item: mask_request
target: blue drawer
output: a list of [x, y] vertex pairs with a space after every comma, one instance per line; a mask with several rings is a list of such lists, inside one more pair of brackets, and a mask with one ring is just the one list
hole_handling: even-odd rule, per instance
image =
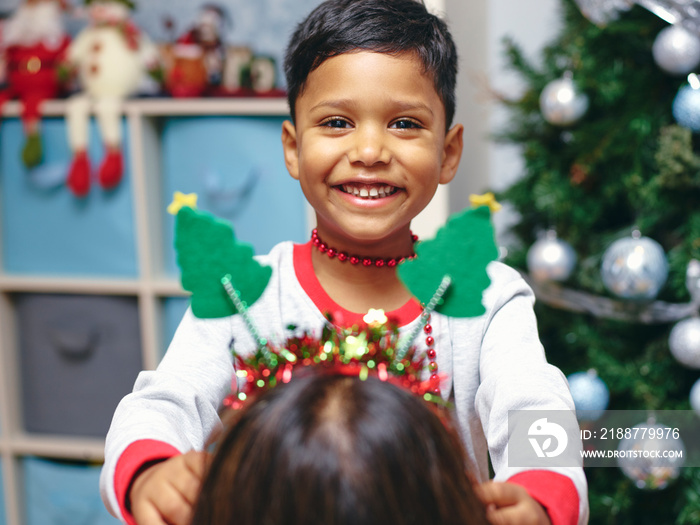
[[14, 301], [16, 311], [22, 391], [22, 407], [24, 427], [28, 432], [84, 436], [105, 437], [118, 401], [132, 390], [135, 379], [142, 368], [139, 316], [136, 299], [132, 297], [36, 294], [17, 294]]
[[162, 300], [163, 325], [163, 346], [159, 358], [163, 356], [169, 345], [179, 324], [189, 305], [189, 297], [169, 297]]
[[283, 118], [211, 117], [171, 118], [166, 120], [163, 131], [163, 190], [165, 272], [170, 275], [179, 275], [173, 247], [174, 218], [165, 211], [175, 191], [198, 194], [198, 207], [231, 222], [234, 226], [237, 238], [253, 245], [256, 254], [266, 254], [275, 244], [283, 240], [304, 241], [309, 237], [306, 224], [305, 200], [298, 183], [290, 177], [285, 167], [280, 137]]
[[100, 467], [76, 463], [56, 462], [31, 457], [22, 460], [24, 479], [26, 524], [31, 525], [117, 525], [118, 521], [108, 513], [102, 502], [99, 492], [99, 481]]
[[[133, 277], [138, 274], [132, 203], [131, 178], [127, 134], [124, 124], [124, 178], [118, 187], [107, 193], [95, 182], [88, 196], [83, 199], [76, 198], [65, 185], [46, 187], [37, 183], [36, 171], [28, 172], [21, 162], [20, 155], [24, 139], [21, 123], [17, 118], [0, 122], [0, 205], [3, 228], [2, 242], [3, 266], [6, 273], [23, 274], [75, 275]], [[71, 158], [66, 137], [66, 127], [63, 119], [51, 118], [43, 120], [44, 161], [39, 170], [58, 170], [65, 177]], [[90, 129], [90, 155], [95, 171], [101, 162], [103, 149], [94, 121]]]

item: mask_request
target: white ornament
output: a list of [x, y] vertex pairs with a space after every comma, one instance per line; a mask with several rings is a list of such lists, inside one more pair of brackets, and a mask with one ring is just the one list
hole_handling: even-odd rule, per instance
[[618, 447], [618, 465], [626, 476], [632, 480], [638, 488], [651, 490], [662, 489], [679, 476], [681, 468], [685, 461], [685, 447], [681, 438], [672, 428], [656, 423], [651, 419], [631, 428], [628, 436], [621, 440]]
[[608, 405], [609, 401], [609, 391], [605, 383], [600, 378], [595, 370], [593, 369], [584, 372], [577, 372], [572, 374], [567, 377], [569, 388], [575, 405], [577, 417], [579, 421], [594, 421], [600, 419]]
[[689, 262], [686, 273], [686, 286], [693, 302], [696, 303], [700, 303], [700, 261], [694, 259]]
[[676, 324], [671, 331], [669, 337], [669, 348], [671, 353], [676, 360], [683, 365], [689, 368], [700, 369], [700, 318], [696, 317], [692, 317], [681, 321]]
[[571, 245], [558, 238], [554, 230], [549, 230], [544, 237], [537, 240], [530, 248], [527, 254], [527, 264], [529, 272], [534, 279], [538, 281], [546, 281], [550, 280], [559, 281], [564, 281], [570, 276], [576, 264], [577, 257]]
[[657, 35], [652, 48], [652, 53], [655, 61], [660, 68], [673, 75], [686, 75], [694, 70], [700, 63], [700, 38], [682, 27], [677, 25], [673, 25], [665, 28]]
[[571, 72], [566, 72], [562, 78], [550, 82], [544, 89], [541, 94], [539, 99], [541, 112], [546, 121], [553, 125], [564, 126], [572, 124], [581, 118], [588, 108], [588, 97], [577, 89], [573, 81]]
[[692, 409], [700, 416], [700, 379], [694, 383], [691, 389], [689, 397], [690, 404]]
[[672, 113], [678, 124], [695, 132], [700, 132], [700, 79], [694, 73], [688, 74], [688, 83], [680, 88], [672, 104]]
[[668, 263], [662, 247], [655, 241], [647, 237], [643, 237], [636, 230], [631, 237], [620, 239], [614, 242], [604, 253], [602, 262], [601, 275], [604, 284], [609, 291], [621, 298], [635, 300], [649, 300], [655, 298], [659, 291], [666, 281], [668, 274]]

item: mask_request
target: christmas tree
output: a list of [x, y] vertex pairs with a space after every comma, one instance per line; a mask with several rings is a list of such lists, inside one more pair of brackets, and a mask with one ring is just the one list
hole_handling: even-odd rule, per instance
[[[697, 262], [700, 258], [700, 136], [700, 90], [690, 87], [688, 76], [700, 63], [700, 41], [689, 12], [673, 8], [698, 2], [631, 2], [561, 0], [562, 29], [536, 62], [527, 60], [515, 41], [505, 42], [510, 65], [525, 80], [526, 90], [518, 100], [503, 100], [509, 111], [508, 126], [498, 132], [497, 139], [522, 146], [524, 164], [522, 178], [497, 196], [502, 202], [511, 204], [521, 217], [512, 230], [516, 242], [508, 248], [507, 262], [529, 276], [538, 297], [536, 306], [541, 337], [548, 356], [567, 376], [581, 371], [590, 382], [580, 401], [597, 403], [611, 410], [684, 411], [700, 408], [700, 401], [691, 402], [691, 389], [700, 377], [700, 343], [697, 313], [700, 302]], [[654, 484], [654, 474], [641, 478], [617, 468], [587, 468], [592, 524], [700, 524], [700, 469], [683, 466], [662, 482]], [[698, 443], [686, 443], [686, 449], [697, 449]], [[601, 383], [604, 395], [592, 388]], [[685, 321], [681, 330], [671, 331]]]

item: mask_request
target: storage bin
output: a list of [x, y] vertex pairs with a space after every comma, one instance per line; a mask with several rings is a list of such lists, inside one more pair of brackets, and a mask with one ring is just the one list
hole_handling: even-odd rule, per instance
[[[19, 119], [8, 119], [0, 122], [0, 211], [3, 228], [2, 247], [4, 272], [15, 274], [32, 274], [137, 277], [137, 267], [130, 168], [127, 130], [123, 128], [124, 178], [114, 190], [105, 191], [95, 182], [87, 198], [76, 198], [64, 184], [53, 187], [46, 181], [58, 173], [64, 182], [71, 157], [66, 138], [66, 127], [63, 119], [45, 118], [42, 125], [42, 134], [44, 146], [44, 161], [39, 167], [29, 171], [21, 164], [20, 153], [25, 139]], [[95, 171], [102, 159], [103, 147], [94, 122], [90, 126], [90, 143], [89, 154]]]
[[142, 366], [139, 318], [136, 299], [132, 297], [35, 294], [19, 294], [14, 297], [18, 323], [17, 329], [23, 401], [22, 406], [24, 428], [30, 432], [105, 437], [114, 411], [121, 398], [132, 390], [134, 382]]
[[103, 505], [99, 492], [99, 479], [100, 467], [71, 462], [57, 462], [31, 457], [22, 459], [24, 479], [26, 525], [118, 525], [118, 520], [111, 516]]
[[173, 247], [174, 218], [165, 211], [175, 191], [198, 194], [197, 207], [233, 223], [237, 239], [252, 244], [257, 255], [266, 253], [277, 243], [286, 239], [301, 242], [309, 239], [306, 221], [306, 204], [298, 182], [290, 177], [285, 167], [280, 137], [283, 118], [271, 117], [257, 118], [235, 117], [178, 117], [165, 119], [163, 133], [163, 195], [165, 273], [171, 275], [179, 275]]
[[161, 350], [160, 358], [162, 358], [170, 343], [180, 322], [188, 307], [190, 301], [188, 297], [167, 297], [162, 300], [163, 326], [163, 344]]

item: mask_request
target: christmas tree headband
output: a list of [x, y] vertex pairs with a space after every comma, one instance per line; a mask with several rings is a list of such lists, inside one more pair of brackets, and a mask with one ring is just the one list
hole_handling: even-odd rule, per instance
[[273, 270], [256, 262], [251, 245], [237, 241], [231, 224], [196, 208], [196, 195], [176, 192], [174, 201], [167, 210], [176, 216], [175, 245], [183, 288], [191, 293], [191, 309], [196, 318], [215, 318], [239, 314], [256, 342], [256, 351], [246, 358], [232, 349], [236, 365], [236, 374], [243, 386], [224, 403], [236, 409], [250, 396], [289, 380], [305, 366], [323, 367], [335, 373], [354, 375], [364, 378], [371, 374], [401, 386], [431, 401], [442, 401], [431, 393], [435, 386], [432, 380], [421, 381], [420, 374], [424, 367], [425, 355], [419, 355], [412, 343], [428, 321], [433, 311], [452, 317], [474, 317], [485, 313], [481, 295], [491, 282], [485, 267], [498, 256], [490, 218], [491, 210], [498, 206], [491, 195], [472, 197], [473, 207], [451, 217], [432, 239], [415, 244], [416, 258], [404, 261], [397, 268], [399, 278], [409, 291], [424, 307], [420, 321], [410, 333], [400, 338], [397, 324], [380, 310], [371, 310], [364, 318], [364, 325], [345, 329], [334, 325], [330, 316], [319, 339], [306, 332], [296, 333], [285, 341], [271, 342], [262, 337], [248, 309], [264, 292]]

